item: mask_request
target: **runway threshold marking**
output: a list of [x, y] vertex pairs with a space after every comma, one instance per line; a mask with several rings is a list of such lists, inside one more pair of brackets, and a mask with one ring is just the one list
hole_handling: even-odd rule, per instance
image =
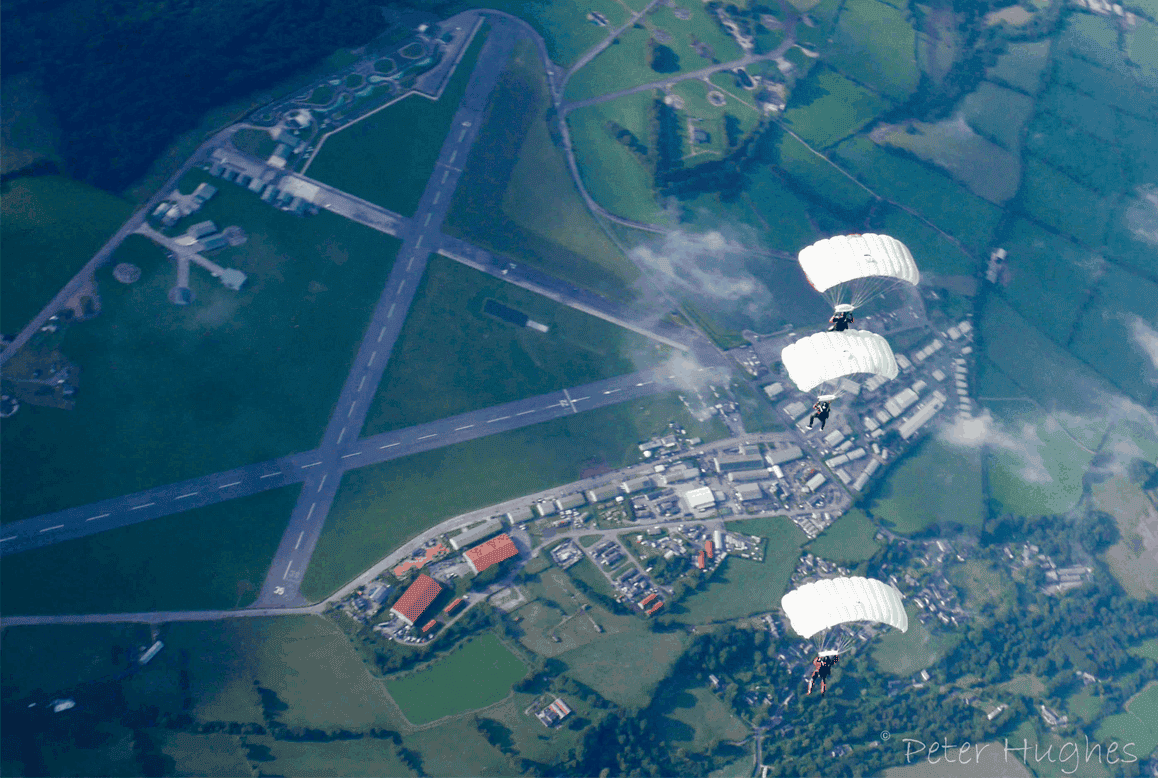
[[61, 525], [57, 525], [39, 530], [39, 533], [42, 533], [62, 528], [65, 526], [62, 523]]
[[102, 514], [98, 515], [86, 519], [86, 521], [92, 521], [107, 517], [112, 514], [107, 513]]
[[144, 504], [130, 507], [128, 510], [133, 511], [145, 508], [152, 506], [156, 504], [155, 502], [151, 502]]

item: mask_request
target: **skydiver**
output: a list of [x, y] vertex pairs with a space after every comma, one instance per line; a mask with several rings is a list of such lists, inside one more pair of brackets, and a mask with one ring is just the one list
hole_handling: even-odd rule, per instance
[[826, 691], [826, 681], [831, 672], [831, 668], [836, 664], [839, 659], [839, 654], [833, 654], [829, 656], [818, 656], [813, 659], [814, 670], [808, 681], [808, 690], [807, 694], [811, 694], [815, 682], [819, 677], [822, 696]]
[[825, 400], [818, 400], [813, 406], [813, 414], [809, 416], [808, 428], [811, 429], [815, 420], [819, 420], [821, 424], [821, 430], [823, 430], [830, 413], [831, 407], [829, 402]]
[[837, 311], [829, 320], [830, 323], [829, 332], [841, 332], [847, 330], [850, 325], [854, 323], [854, 317], [850, 311]]

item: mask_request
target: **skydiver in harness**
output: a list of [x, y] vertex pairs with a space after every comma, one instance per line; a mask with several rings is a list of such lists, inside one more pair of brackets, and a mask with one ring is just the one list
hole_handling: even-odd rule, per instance
[[839, 659], [839, 654], [834, 653], [829, 655], [819, 655], [813, 659], [814, 670], [808, 681], [808, 690], [807, 694], [811, 694], [815, 681], [819, 678], [822, 696], [826, 691], [826, 681], [831, 672], [832, 667], [836, 664]]
[[850, 310], [837, 310], [829, 321], [831, 325], [828, 330], [830, 332], [841, 332], [847, 330], [854, 321], [854, 316]]
[[808, 425], [810, 430], [815, 420], [819, 420], [821, 424], [821, 429], [823, 430], [831, 410], [831, 405], [826, 399], [820, 399], [812, 406], [814, 412], [810, 415]]

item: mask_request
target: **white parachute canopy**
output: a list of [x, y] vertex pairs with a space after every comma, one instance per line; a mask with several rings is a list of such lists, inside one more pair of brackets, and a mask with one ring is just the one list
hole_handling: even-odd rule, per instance
[[887, 235], [863, 234], [837, 236], [819, 241], [801, 250], [797, 258], [810, 284], [836, 307], [856, 308], [872, 297], [903, 283], [915, 285], [919, 282], [919, 272], [911, 253], [903, 243]]
[[891, 380], [898, 375], [898, 366], [891, 348], [886, 340], [880, 335], [862, 330], [847, 330], [842, 332], [821, 332], [795, 342], [784, 348], [781, 355], [782, 362], [790, 377], [802, 392], [807, 392], [824, 383], [846, 376], [861, 373], [870, 373], [880, 375]]
[[900, 592], [895, 587], [878, 580], [861, 577], [848, 577], [822, 580], [805, 585], [784, 595], [780, 602], [793, 630], [803, 638], [810, 638], [840, 625], [866, 621], [886, 624], [903, 632], [908, 630], [908, 620]]

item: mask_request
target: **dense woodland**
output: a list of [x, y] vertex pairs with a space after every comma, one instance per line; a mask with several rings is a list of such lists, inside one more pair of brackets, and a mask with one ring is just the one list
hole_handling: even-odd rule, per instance
[[61, 151], [68, 175], [116, 192], [138, 179], [175, 136], [194, 128], [205, 111], [272, 85], [316, 64], [339, 48], [363, 45], [388, 28], [380, 5], [370, 0], [6, 0], [0, 8], [0, 69], [6, 76], [31, 71], [49, 98], [62, 132]]

